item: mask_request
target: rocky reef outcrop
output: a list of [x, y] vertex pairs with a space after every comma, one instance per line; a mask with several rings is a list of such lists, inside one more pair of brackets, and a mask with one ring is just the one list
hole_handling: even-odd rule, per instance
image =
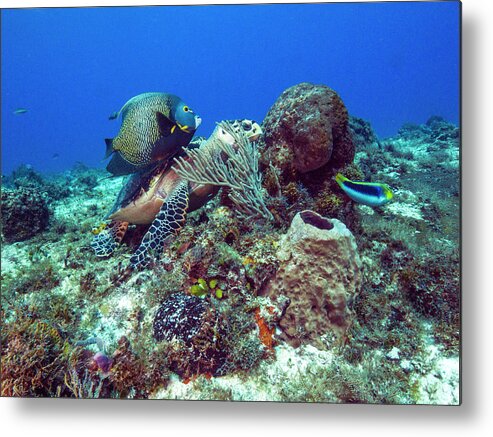
[[343, 102], [337, 93], [325, 85], [316, 85], [309, 83], [301, 83], [285, 90], [270, 109], [263, 122], [264, 135], [261, 140], [262, 162], [266, 165], [272, 164], [286, 174], [297, 172], [304, 174], [320, 168], [329, 163], [332, 168], [341, 167], [353, 161], [355, 151], [348, 125], [348, 112]]
[[50, 213], [44, 193], [33, 187], [22, 187], [17, 189], [3, 189], [1, 196], [1, 220], [2, 236], [7, 243], [22, 241], [32, 237], [46, 228], [49, 221]]
[[433, 143], [437, 142], [442, 143], [448, 146], [448, 142], [458, 141], [460, 133], [459, 127], [446, 121], [443, 117], [434, 115], [430, 117], [425, 124], [419, 125], [411, 123], [406, 123], [399, 129], [398, 134], [400, 138], [408, 140], [413, 139], [418, 139], [429, 143]]
[[355, 146], [356, 151], [371, 147], [379, 147], [381, 144], [370, 123], [363, 119], [358, 117], [350, 116], [349, 119], [349, 126], [352, 136], [353, 142]]
[[361, 285], [361, 263], [357, 250], [355, 238], [342, 222], [336, 219], [328, 219], [312, 211], [305, 210], [295, 216], [288, 231], [280, 240], [280, 248], [277, 254], [280, 264], [278, 271], [265, 289], [265, 294], [275, 301], [282, 296], [288, 297], [291, 302], [280, 322], [284, 338], [295, 347], [307, 343], [322, 349], [326, 347], [322, 340], [323, 334], [332, 333], [339, 335], [343, 334], [352, 321], [350, 305]]

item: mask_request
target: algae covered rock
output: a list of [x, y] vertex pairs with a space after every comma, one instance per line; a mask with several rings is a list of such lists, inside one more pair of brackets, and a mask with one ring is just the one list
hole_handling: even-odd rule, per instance
[[1, 201], [2, 235], [6, 242], [10, 243], [25, 240], [32, 237], [46, 228], [49, 222], [50, 212], [44, 194], [33, 187], [24, 187], [16, 189], [3, 189], [1, 196]]
[[350, 116], [349, 119], [349, 126], [352, 136], [354, 145], [356, 150], [361, 150], [372, 147], [376, 148], [380, 147], [380, 142], [371, 125], [369, 122], [361, 118]]
[[307, 342], [319, 348], [326, 348], [320, 336], [331, 332], [337, 335], [342, 335], [350, 324], [353, 316], [349, 305], [361, 287], [361, 264], [354, 237], [344, 224], [336, 219], [328, 219], [312, 211], [303, 211], [295, 216], [288, 231], [280, 240], [280, 248], [277, 254], [280, 264], [278, 271], [266, 288], [266, 294], [274, 300], [287, 296], [291, 302], [280, 322], [284, 337], [292, 345], [296, 347]]
[[425, 124], [418, 125], [411, 123], [406, 123], [399, 129], [398, 134], [399, 137], [406, 140], [418, 140], [429, 143], [446, 143], [450, 142], [455, 143], [459, 141], [460, 135], [460, 129], [455, 125], [446, 121], [443, 117], [434, 115], [430, 117]]
[[343, 102], [337, 93], [325, 85], [316, 85], [309, 83], [301, 83], [285, 90], [270, 109], [263, 122], [262, 161], [266, 166], [270, 163], [288, 173], [293, 170], [304, 173], [318, 169], [330, 162], [332, 168], [341, 167], [353, 161], [355, 151], [348, 125], [348, 112]]

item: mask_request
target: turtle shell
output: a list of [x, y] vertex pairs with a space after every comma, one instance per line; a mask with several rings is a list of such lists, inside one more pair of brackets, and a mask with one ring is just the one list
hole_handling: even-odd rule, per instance
[[[128, 176], [125, 184], [119, 193], [117, 198], [112, 208], [105, 218], [107, 218], [122, 208], [126, 207], [133, 201], [137, 199], [142, 192], [146, 192], [149, 188], [152, 181], [160, 175], [164, 175], [171, 167], [174, 163], [172, 158], [155, 164], [141, 171]], [[195, 148], [200, 146], [206, 139], [202, 137], [194, 137], [187, 148]], [[182, 148], [180, 151], [173, 156], [178, 157], [185, 154]]]

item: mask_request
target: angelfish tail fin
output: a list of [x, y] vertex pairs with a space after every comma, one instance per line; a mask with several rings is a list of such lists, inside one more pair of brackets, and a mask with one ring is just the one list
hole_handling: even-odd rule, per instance
[[139, 171], [140, 167], [131, 163], [124, 159], [119, 151], [116, 151], [113, 155], [106, 168], [113, 176], [121, 176], [135, 173], [135, 172]]
[[113, 152], [114, 151], [113, 146], [113, 140], [107, 138], [106, 140], [105, 138], [106, 150], [104, 159], [108, 158]]

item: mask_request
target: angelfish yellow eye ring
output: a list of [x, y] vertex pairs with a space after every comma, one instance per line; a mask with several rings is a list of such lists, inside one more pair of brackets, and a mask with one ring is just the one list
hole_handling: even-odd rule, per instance
[[184, 106], [183, 108], [184, 112], [189, 112], [190, 110], [190, 108], [188, 106]]

